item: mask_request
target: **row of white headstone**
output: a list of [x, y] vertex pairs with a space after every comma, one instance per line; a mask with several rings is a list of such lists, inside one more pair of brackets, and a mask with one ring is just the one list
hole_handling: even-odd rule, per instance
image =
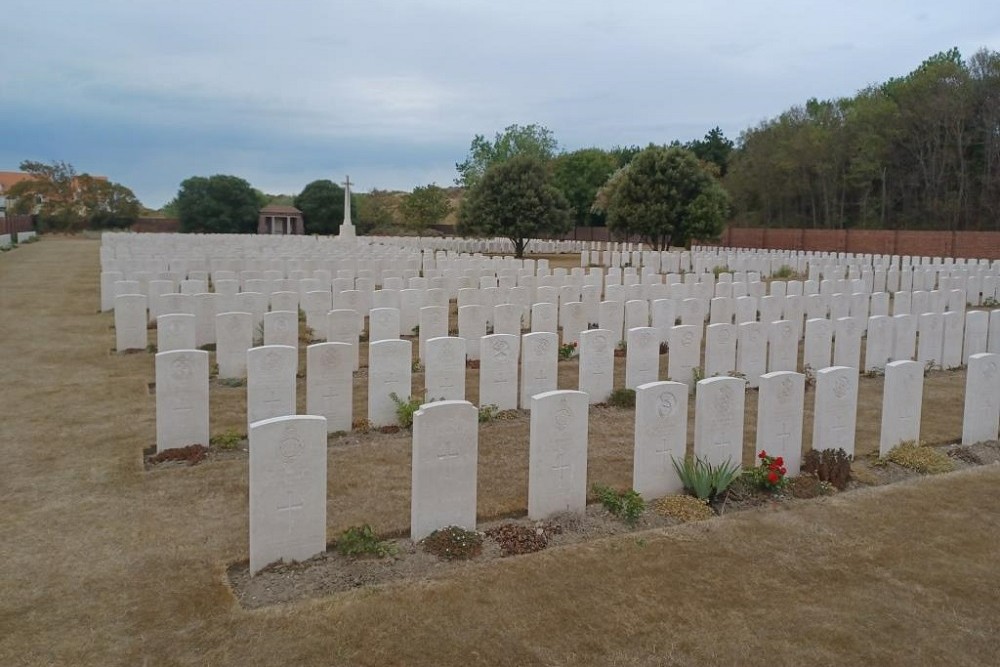
[[[890, 360], [914, 360], [947, 368], [962, 366], [970, 355], [1000, 349], [1000, 311], [984, 311], [929, 313], [921, 315], [871, 316], [863, 327], [859, 318], [844, 317], [834, 321], [818, 318], [808, 320], [804, 328], [805, 345], [800, 365], [797, 322], [779, 320], [766, 326], [759, 323], [695, 325], [631, 326], [632, 313], [626, 308], [626, 388], [659, 379], [660, 343], [669, 345], [667, 379], [690, 382], [698, 368], [708, 377], [739, 372], [755, 387], [758, 377], [766, 372], [823, 368], [833, 364], [873, 370], [882, 369]], [[464, 363], [463, 358], [480, 360], [487, 327], [481, 306], [464, 306], [459, 309], [458, 343], [449, 346], [456, 358], [446, 362], [428, 352], [428, 340], [449, 337], [447, 310], [441, 306], [420, 308], [418, 355], [433, 376], [440, 366]], [[253, 314], [235, 312], [216, 315], [214, 326], [217, 362], [221, 379], [246, 376], [246, 353], [255, 343]], [[600, 341], [581, 348], [581, 378], [600, 355], [612, 355], [620, 339], [622, 309], [615, 309], [610, 325], [602, 318], [603, 329], [571, 332], [587, 323], [564, 317], [563, 344], [579, 345], [584, 336]], [[198, 317], [187, 314], [169, 314], [157, 318], [157, 350], [164, 351], [200, 348]], [[116, 336], [119, 349], [143, 348], [147, 334], [141, 295], [122, 295], [116, 310]], [[296, 312], [280, 310], [264, 313], [260, 338], [265, 345], [299, 346], [299, 324]], [[353, 370], [359, 369], [359, 329], [363, 323], [353, 309], [328, 312], [325, 340], [353, 345]], [[370, 312], [370, 342], [400, 339], [399, 310], [381, 307]], [[494, 308], [494, 331], [517, 338], [522, 330], [517, 306], [505, 305]], [[556, 333], [557, 323], [553, 304], [535, 304], [532, 324], [533, 333]], [[864, 328], [868, 329], [863, 367], [860, 361]], [[654, 324], [665, 309], [654, 307]], [[558, 341], [548, 350], [554, 360]], [[564, 313], [574, 312], [571, 303]], [[604, 374], [604, 361], [597, 364]], [[705, 342], [702, 363], [702, 338]]]
[[[250, 565], [252, 573], [277, 560], [304, 560], [324, 551], [326, 542], [326, 420], [315, 416], [285, 416], [250, 424]], [[471, 403], [458, 399], [425, 404], [414, 414], [411, 474], [411, 538], [417, 541], [438, 529], [454, 525], [473, 530], [477, 527], [478, 411]], [[582, 513], [586, 504], [589, 396], [580, 391], [550, 391], [532, 395], [529, 439], [528, 517], [541, 520], [562, 512]], [[652, 382], [637, 387], [634, 435], [633, 488], [648, 500], [683, 490], [674, 466], [687, 452], [688, 386], [672, 382]], [[697, 383], [693, 455], [715, 465], [743, 462], [745, 383], [738, 378], [711, 378]], [[778, 371], [761, 377], [755, 450], [782, 457], [789, 475], [798, 475], [802, 459], [805, 375]], [[833, 367], [817, 371], [812, 442], [813, 450], [840, 449], [853, 456], [857, 414], [858, 375], [855, 368]], [[917, 362], [899, 361], [886, 366], [879, 452], [884, 455], [901, 442], [919, 442], [924, 368]], [[966, 386], [962, 439], [964, 444], [997, 439], [1000, 418], [1000, 354], [976, 354], [970, 360]]]

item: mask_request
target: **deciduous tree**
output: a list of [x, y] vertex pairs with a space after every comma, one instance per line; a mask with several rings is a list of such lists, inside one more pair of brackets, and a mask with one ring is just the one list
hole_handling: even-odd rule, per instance
[[294, 198], [293, 205], [303, 213], [303, 219], [306, 233], [313, 234], [337, 234], [344, 217], [344, 189], [328, 179], [320, 179], [308, 183], [300, 194]]
[[565, 234], [571, 227], [568, 202], [558, 189], [552, 185], [545, 163], [537, 156], [519, 155], [489, 167], [478, 184], [469, 191], [461, 206], [459, 231], [464, 234], [506, 237], [513, 243], [516, 257], [523, 257], [526, 245], [532, 238]]
[[468, 155], [464, 161], [455, 165], [459, 175], [455, 184], [470, 188], [476, 185], [490, 166], [507, 160], [518, 155], [528, 155], [544, 160], [552, 158], [558, 150], [558, 144], [552, 132], [543, 126], [534, 124], [523, 126], [515, 124], [509, 126], [501, 133], [496, 133], [493, 142], [488, 141], [484, 135], [476, 135], [471, 143]]
[[176, 205], [183, 232], [219, 233], [256, 233], [259, 210], [267, 203], [244, 179], [230, 175], [214, 175], [209, 177], [194, 176], [182, 182], [176, 198]]
[[444, 189], [434, 184], [415, 187], [411, 193], [405, 196], [399, 206], [399, 211], [403, 217], [405, 224], [419, 232], [423, 231], [432, 225], [438, 224], [446, 218], [452, 210], [452, 206]]
[[57, 161], [48, 164], [27, 160], [20, 164], [21, 171], [30, 174], [31, 178], [23, 180], [11, 187], [6, 196], [13, 202], [11, 210], [16, 213], [33, 213], [37, 215], [41, 227], [66, 232], [77, 231], [84, 228], [126, 227], [133, 223], [141, 213], [143, 207], [130, 189], [120, 184], [85, 174], [78, 174], [73, 166], [67, 162]]
[[685, 245], [693, 238], [710, 241], [720, 235], [729, 207], [728, 195], [713, 175], [692, 152], [684, 148], [651, 146], [637, 155], [630, 164], [617, 174], [612, 185], [608, 210], [608, 227], [621, 234], [640, 236], [656, 249], [667, 249], [670, 244]]
[[562, 154], [552, 159], [553, 182], [565, 196], [571, 207], [571, 215], [576, 226], [600, 226], [604, 224], [604, 217], [602, 213], [592, 209], [598, 190], [617, 169], [617, 160], [613, 154], [597, 148], [589, 148]]

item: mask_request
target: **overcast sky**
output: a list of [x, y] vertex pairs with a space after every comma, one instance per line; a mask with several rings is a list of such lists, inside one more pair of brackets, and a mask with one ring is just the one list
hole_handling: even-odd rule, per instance
[[312, 179], [352, 177], [357, 190], [406, 189], [432, 182], [450, 185], [475, 133], [491, 136], [511, 124], [541, 124], [552, 130], [563, 149], [691, 140], [717, 125], [734, 140], [742, 130], [807, 99], [846, 96], [871, 83], [908, 73], [928, 56], [955, 46], [967, 57], [980, 48], [1000, 49], [1000, 2], [854, 1], [674, 1], [368, 0], [93, 0], [5, 0], [0, 73], [0, 170], [15, 170], [23, 159], [69, 161], [78, 171], [105, 175], [132, 188], [147, 207], [158, 207], [175, 195], [181, 180], [194, 175], [235, 174], [268, 193], [297, 193]]

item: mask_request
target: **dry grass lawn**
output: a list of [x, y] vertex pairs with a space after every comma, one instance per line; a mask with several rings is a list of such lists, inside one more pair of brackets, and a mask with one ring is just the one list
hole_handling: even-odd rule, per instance
[[[108, 355], [114, 343], [111, 314], [98, 314], [98, 242], [89, 240], [47, 237], [0, 257], [0, 374], [5, 409], [0, 424], [0, 665], [509, 665], [996, 664], [1000, 653], [1000, 592], [997, 575], [1000, 564], [1000, 468], [993, 466], [671, 528], [467, 567], [448, 578], [390, 586], [252, 611], [240, 609], [225, 582], [225, 568], [247, 556], [247, 461], [219, 460], [192, 467], [144, 471], [140, 451], [155, 440], [154, 399], [146, 392], [153, 370], [152, 355]], [[370, 521], [381, 533], [405, 530], [408, 518], [409, 436], [403, 434], [334, 437], [330, 447], [328, 538], [350, 525]], [[481, 431], [479, 513], [484, 517], [523, 510], [527, 496], [527, 420], [521, 418], [487, 425]], [[631, 411], [596, 408], [591, 419], [589, 480], [625, 486], [630, 479]], [[963, 373], [935, 373], [926, 380], [923, 437], [928, 443], [954, 440], [960, 433]], [[882, 380], [862, 378], [858, 453], [876, 450]], [[243, 389], [213, 387], [212, 433], [244, 429]], [[563, 364], [560, 387], [574, 387], [576, 364]], [[752, 434], [756, 397], [750, 392], [747, 408], [748, 433]], [[748, 438], [744, 462], [752, 460], [752, 438]], [[355, 403], [364, 406], [361, 381]]]

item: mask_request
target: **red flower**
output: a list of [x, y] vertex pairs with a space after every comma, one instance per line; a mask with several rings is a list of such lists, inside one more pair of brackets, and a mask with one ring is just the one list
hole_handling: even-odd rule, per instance
[[767, 452], [762, 450], [758, 455], [758, 456], [760, 459], [764, 459], [767, 457], [766, 453]]
[[784, 465], [783, 464], [783, 457], [780, 456], [773, 460], [779, 467]]
[[772, 471], [768, 475], [768, 482], [773, 485], [777, 484], [780, 478], [777, 473]]
[[780, 470], [780, 473], [783, 475], [785, 475], [787, 472], [786, 468], [782, 467]]

